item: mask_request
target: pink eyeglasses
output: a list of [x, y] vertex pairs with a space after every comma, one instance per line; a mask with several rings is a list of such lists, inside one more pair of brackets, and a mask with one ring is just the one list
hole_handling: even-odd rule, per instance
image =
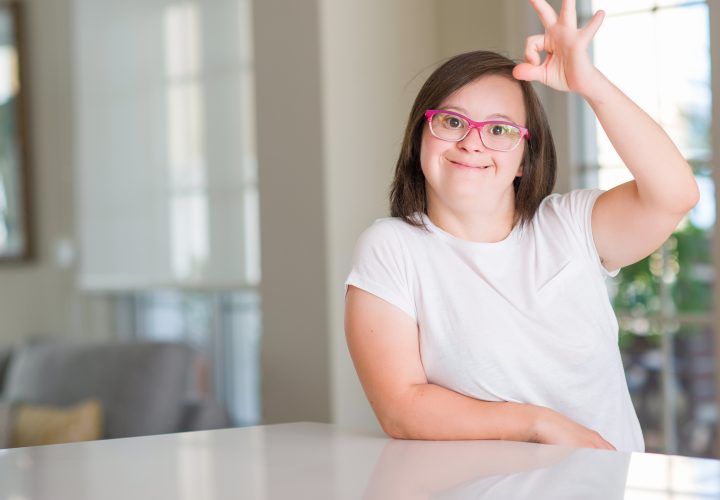
[[479, 130], [482, 143], [486, 148], [498, 151], [510, 151], [515, 149], [523, 138], [530, 138], [528, 129], [507, 121], [493, 120], [477, 122], [459, 113], [447, 110], [427, 110], [425, 113], [432, 135], [442, 140], [453, 142], [458, 142], [464, 139], [474, 127]]

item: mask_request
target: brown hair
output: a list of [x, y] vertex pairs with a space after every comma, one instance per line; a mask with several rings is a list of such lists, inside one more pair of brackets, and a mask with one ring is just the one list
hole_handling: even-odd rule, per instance
[[430, 75], [419, 92], [410, 113], [390, 192], [391, 216], [398, 217], [415, 226], [424, 227], [423, 223], [412, 215], [416, 213], [427, 213], [427, 203], [425, 179], [420, 162], [420, 153], [423, 129], [426, 123], [424, 114], [427, 109], [436, 109], [444, 99], [467, 84], [487, 75], [500, 75], [518, 83], [522, 90], [527, 117], [526, 126], [530, 133], [522, 159], [523, 176], [514, 179], [515, 203], [515, 223], [525, 224], [531, 221], [542, 200], [551, 193], [555, 183], [557, 165], [554, 143], [545, 113], [537, 95], [529, 82], [516, 80], [511, 74], [516, 63], [504, 56], [490, 51], [475, 51], [458, 55], [445, 62]]

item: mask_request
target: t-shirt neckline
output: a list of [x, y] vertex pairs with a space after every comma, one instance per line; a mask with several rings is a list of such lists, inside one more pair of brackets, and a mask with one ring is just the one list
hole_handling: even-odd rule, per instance
[[421, 219], [431, 231], [442, 239], [454, 245], [472, 249], [503, 249], [513, 244], [518, 239], [520, 231], [520, 224], [516, 222], [511, 231], [504, 239], [497, 242], [476, 242], [460, 238], [451, 234], [434, 224], [428, 216], [423, 213]]

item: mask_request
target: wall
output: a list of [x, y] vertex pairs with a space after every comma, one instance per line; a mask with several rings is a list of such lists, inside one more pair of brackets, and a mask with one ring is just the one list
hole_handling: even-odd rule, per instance
[[319, 1], [263, 0], [255, 2], [253, 11], [256, 79], [258, 177], [260, 196], [262, 267], [261, 291], [263, 314], [262, 367], [262, 415], [265, 423], [305, 420], [327, 422], [330, 418], [329, 380], [330, 376], [327, 331], [325, 217], [322, 145], [323, 138], [319, 40]]
[[[720, 31], [710, 29], [711, 53], [711, 79], [714, 97], [720, 94], [714, 90], [720, 89]], [[713, 97], [713, 101], [711, 138], [713, 151], [720, 151], [720, 98]], [[714, 333], [715, 346], [714, 350], [715, 358], [715, 383], [716, 397], [720, 403], [720, 361], [720, 328], [715, 328]], [[708, 2], [709, 9], [710, 27], [720, 27], [720, 2]], [[714, 286], [715, 297], [714, 302], [714, 312], [715, 318], [714, 325], [720, 325], [720, 280], [715, 279]], [[713, 261], [715, 269], [720, 268], [720, 240], [715, 231], [713, 241]], [[715, 441], [715, 453], [720, 457], [720, 432], [716, 432]], [[720, 186], [720, 168], [715, 168], [713, 174], [715, 186]], [[720, 204], [716, 203], [716, 221], [720, 219]], [[720, 416], [720, 406], [716, 412]], [[716, 157], [715, 162], [719, 162]]]
[[472, 0], [436, 0], [436, 27], [439, 52], [442, 58], [447, 58], [463, 52], [480, 49], [497, 51], [509, 57], [515, 57], [514, 48], [508, 44], [509, 38], [504, 21], [508, 7], [508, 3], [516, 4], [518, 2], [480, 2]]

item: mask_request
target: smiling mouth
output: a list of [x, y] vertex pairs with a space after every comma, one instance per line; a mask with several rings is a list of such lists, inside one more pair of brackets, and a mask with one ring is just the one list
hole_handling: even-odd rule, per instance
[[493, 166], [494, 165], [468, 165], [463, 163], [452, 161], [450, 161], [453, 165], [466, 168], [479, 169], [483, 170]]

